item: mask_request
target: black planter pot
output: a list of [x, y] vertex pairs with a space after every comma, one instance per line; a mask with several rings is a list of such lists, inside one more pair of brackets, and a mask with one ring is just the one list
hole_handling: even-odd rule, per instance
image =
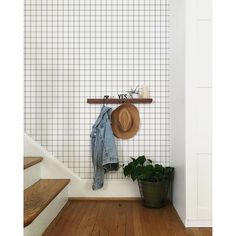
[[168, 180], [164, 180], [156, 182], [154, 182], [139, 180], [138, 182], [141, 195], [143, 202], [144, 207], [159, 208], [164, 207], [167, 200], [168, 193], [170, 185], [170, 181]]

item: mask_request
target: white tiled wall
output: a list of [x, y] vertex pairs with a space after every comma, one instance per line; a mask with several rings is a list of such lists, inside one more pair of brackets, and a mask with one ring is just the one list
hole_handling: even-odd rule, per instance
[[[105, 94], [117, 96], [117, 94], [145, 83], [149, 85], [154, 102], [151, 104], [137, 105], [140, 111], [141, 123], [139, 133], [133, 138], [129, 140], [117, 140], [120, 163], [128, 162], [129, 156], [145, 155], [162, 164], [169, 165], [169, 66], [169, 54], [168, 48], [169, 42], [169, 5], [168, 0], [129, 0], [125, 1], [111, 0], [77, 0], [25, 0], [25, 131], [33, 138], [82, 178], [92, 178], [93, 174], [90, 149], [90, 136], [91, 127], [99, 113], [101, 105], [86, 104], [86, 98], [100, 98]], [[115, 179], [123, 178], [122, 172], [108, 174], [108, 178]], [[112, 105], [113, 109], [118, 105]]]

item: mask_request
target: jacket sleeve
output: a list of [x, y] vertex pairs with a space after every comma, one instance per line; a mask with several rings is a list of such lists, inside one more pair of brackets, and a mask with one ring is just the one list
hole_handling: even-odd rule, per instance
[[103, 158], [103, 164], [105, 171], [118, 170], [119, 166], [118, 155], [115, 140], [115, 138], [113, 134], [110, 122], [110, 120], [107, 116], [107, 118], [104, 135], [104, 139]]

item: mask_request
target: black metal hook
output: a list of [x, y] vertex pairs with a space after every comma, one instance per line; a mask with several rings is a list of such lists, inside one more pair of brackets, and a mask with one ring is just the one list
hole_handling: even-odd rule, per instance
[[109, 99], [109, 95], [104, 95], [103, 100], [103, 107], [105, 103], [106, 98], [107, 99]]

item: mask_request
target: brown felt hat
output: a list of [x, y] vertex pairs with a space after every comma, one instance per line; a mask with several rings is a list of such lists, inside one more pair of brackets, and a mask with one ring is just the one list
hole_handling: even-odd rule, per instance
[[132, 138], [137, 132], [139, 129], [140, 120], [139, 116], [139, 112], [137, 108], [132, 104], [128, 103], [124, 103], [114, 110], [111, 115], [112, 129], [114, 134], [117, 138], [126, 139]]

